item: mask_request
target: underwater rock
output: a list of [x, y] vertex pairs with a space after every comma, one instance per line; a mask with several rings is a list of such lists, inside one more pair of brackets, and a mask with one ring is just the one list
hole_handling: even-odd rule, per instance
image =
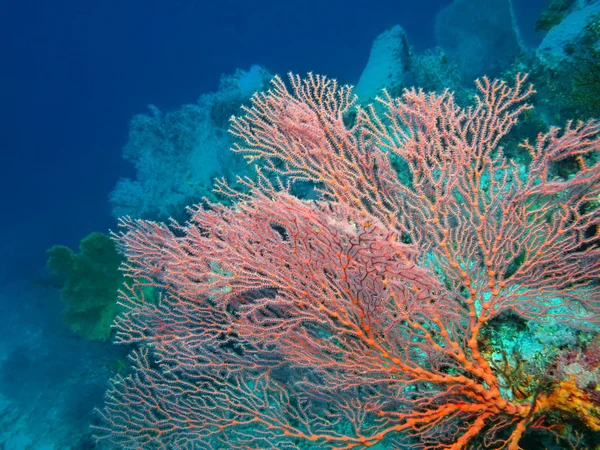
[[579, 9], [577, 0], [551, 0], [550, 4], [546, 8], [540, 15], [536, 23], [535, 30], [538, 31], [548, 31], [552, 28], [560, 23], [575, 9]]
[[354, 93], [358, 95], [362, 103], [371, 103], [384, 87], [392, 94], [396, 91], [399, 95], [404, 85], [404, 74], [410, 68], [411, 51], [405, 31], [399, 24], [380, 34], [373, 43], [368, 61], [355, 88]]
[[521, 54], [524, 48], [516, 22], [511, 0], [455, 0], [452, 4], [441, 10], [436, 17], [435, 32], [437, 43], [446, 53], [452, 63], [456, 64], [464, 81], [469, 81], [483, 75], [493, 76], [505, 69]]
[[537, 49], [536, 54], [543, 64], [548, 67], [557, 69], [562, 64], [566, 62], [572, 62], [581, 51], [587, 50], [579, 47], [577, 43], [587, 31], [588, 26], [600, 12], [600, 2], [594, 2], [572, 12], [559, 24], [554, 26], [545, 37]]

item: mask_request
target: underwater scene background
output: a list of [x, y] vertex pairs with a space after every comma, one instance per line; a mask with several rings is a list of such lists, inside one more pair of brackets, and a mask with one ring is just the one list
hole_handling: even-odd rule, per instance
[[0, 127], [2, 212], [0, 252], [0, 450], [140, 448], [183, 449], [484, 448], [529, 449], [600, 448], [600, 126], [592, 120], [600, 117], [600, 0], [483, 0], [219, 1], [48, 2], [27, 0], [3, 6], [0, 23], [2, 53]]

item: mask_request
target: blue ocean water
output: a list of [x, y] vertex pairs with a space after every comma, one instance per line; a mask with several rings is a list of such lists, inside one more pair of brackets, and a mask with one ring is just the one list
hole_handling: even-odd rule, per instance
[[[93, 231], [107, 232], [117, 226], [108, 198], [120, 179], [136, 177], [134, 166], [122, 157], [132, 117], [147, 113], [150, 103], [166, 113], [194, 103], [201, 95], [218, 90], [219, 77], [259, 65], [274, 74], [315, 72], [355, 85], [368, 62], [371, 46], [378, 35], [397, 24], [402, 25], [415, 54], [436, 47], [435, 24], [437, 14], [454, 0], [386, 0], [276, 1], [272, 0], [203, 2], [191, 0], [104, 1], [100, 2], [23, 0], [2, 5], [0, 16], [0, 152], [0, 191], [2, 200], [0, 234], [0, 448], [7, 450], [32, 449], [96, 449], [89, 425], [97, 419], [92, 409], [101, 406], [108, 379], [127, 350], [105, 342], [90, 342], [73, 333], [62, 321], [58, 284], [46, 268], [47, 249], [58, 244], [76, 249], [80, 241]], [[536, 21], [548, 0], [513, 0], [514, 11], [524, 46], [533, 50], [541, 41], [544, 33], [534, 31]]]

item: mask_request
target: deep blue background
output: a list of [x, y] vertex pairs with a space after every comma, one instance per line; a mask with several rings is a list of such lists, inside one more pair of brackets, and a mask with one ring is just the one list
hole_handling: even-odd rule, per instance
[[[45, 249], [55, 243], [74, 245], [87, 233], [115, 226], [108, 211], [107, 196], [120, 176], [130, 175], [132, 168], [121, 159], [121, 149], [126, 140], [128, 120], [151, 103], [166, 111], [196, 100], [199, 94], [215, 89], [220, 75], [258, 63], [277, 73], [314, 71], [355, 83], [367, 60], [372, 40], [387, 27], [399, 23], [407, 30], [411, 42], [418, 49], [434, 46], [433, 27], [435, 13], [451, 0], [315, 0], [245, 1], [139, 0], [65, 1], [21, 0], [3, 4], [0, 13], [0, 199], [0, 251], [5, 277], [32, 270], [43, 262]], [[532, 43], [537, 37], [531, 32], [535, 18], [547, 0], [517, 0], [525, 34]]]

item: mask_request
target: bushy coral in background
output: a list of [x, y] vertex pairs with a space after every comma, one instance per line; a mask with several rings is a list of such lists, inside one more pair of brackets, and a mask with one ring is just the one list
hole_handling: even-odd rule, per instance
[[63, 316], [64, 322], [70, 327], [72, 331], [84, 338], [92, 340], [108, 340], [111, 335], [111, 326], [117, 314], [123, 310], [117, 303], [118, 291], [125, 279], [119, 269], [123, 260], [122, 256], [118, 254], [115, 246], [110, 237], [102, 233], [94, 232], [83, 239], [80, 244], [78, 254], [66, 246], [55, 246], [48, 250], [48, 267], [58, 277], [61, 284], [60, 295], [64, 303]]
[[253, 93], [261, 89], [272, 76], [258, 66], [253, 66], [248, 72], [239, 70], [233, 76], [223, 76], [217, 92], [202, 95], [196, 104], [186, 105], [175, 111], [164, 113], [154, 106], [150, 106], [150, 114], [136, 115], [131, 122], [128, 141], [122, 154], [135, 165], [136, 179], [121, 179], [109, 197], [114, 217], [127, 216], [160, 219], [184, 216], [186, 206], [206, 196], [214, 199], [211, 188], [216, 175], [231, 178], [233, 173], [240, 173], [245, 170], [243, 162], [228, 151], [231, 144], [227, 131], [229, 118], [240, 104], [246, 102]]

